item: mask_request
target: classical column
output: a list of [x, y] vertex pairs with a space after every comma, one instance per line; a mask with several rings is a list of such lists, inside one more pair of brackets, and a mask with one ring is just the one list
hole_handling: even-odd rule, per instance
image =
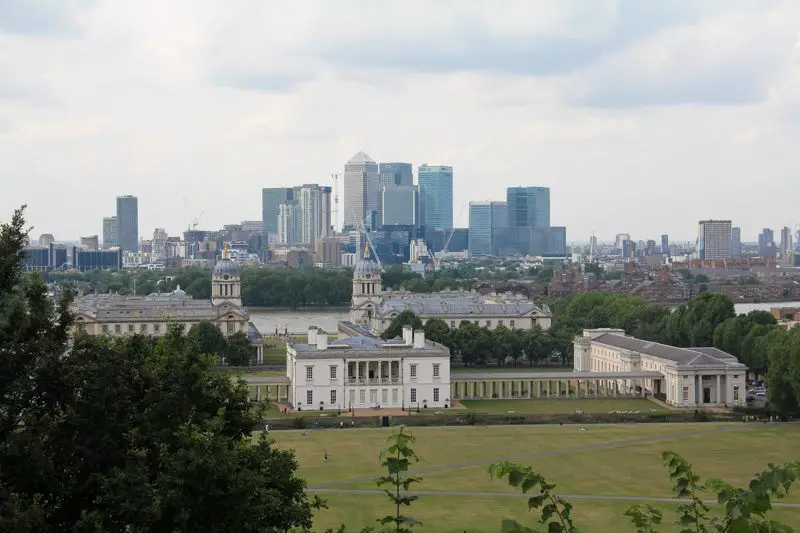
[[537, 385], [537, 398], [541, 398], [542, 386], [542, 382], [538, 380], [536, 381]]
[[549, 398], [550, 398], [550, 382], [549, 378], [546, 382], [546, 397]]
[[256, 401], [259, 402], [260, 402], [261, 398], [261, 385], [256, 385]]
[[695, 378], [696, 402], [699, 406], [703, 404], [703, 394], [702, 379], [702, 375], [698, 374]]
[[559, 398], [560, 398], [560, 387], [561, 381], [560, 379], [556, 381], [556, 397]]
[[721, 377], [718, 373], [716, 376], [716, 403], [719, 404], [724, 403], [722, 402], [721, 385]]

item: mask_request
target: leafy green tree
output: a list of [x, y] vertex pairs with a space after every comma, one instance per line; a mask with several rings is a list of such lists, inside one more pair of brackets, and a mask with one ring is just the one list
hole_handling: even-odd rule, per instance
[[188, 332], [187, 337], [198, 344], [201, 353], [210, 355], [221, 356], [225, 355], [228, 347], [228, 342], [219, 327], [210, 321], [204, 320], [192, 327]]
[[426, 321], [424, 328], [426, 338], [446, 346], [452, 350], [453, 344], [453, 333], [449, 325], [444, 320], [434, 318]]
[[260, 416], [250, 405], [246, 385], [213, 371], [214, 359], [202, 354], [198, 345], [175, 325], [160, 339], [141, 336], [115, 338], [77, 334], [71, 343], [68, 336], [72, 321], [67, 298], [54, 307], [47, 301], [45, 288], [37, 277], [21, 278], [22, 250], [27, 238], [21, 209], [15, 213], [10, 223], [0, 226], [0, 413], [0, 531], [57, 533], [64, 531], [145, 533], [154, 531], [243, 532], [285, 531], [294, 527], [311, 528], [313, 510], [323, 503], [307, 495], [304, 481], [295, 475], [297, 465], [291, 452], [275, 449], [264, 434], [254, 443], [250, 435]]
[[384, 339], [392, 339], [402, 335], [403, 326], [410, 325], [415, 331], [423, 328], [422, 321], [413, 311], [405, 310], [395, 316], [381, 336]]
[[381, 454], [382, 466], [387, 470], [387, 475], [379, 477], [376, 481], [377, 487], [390, 486], [391, 490], [383, 489], [396, 510], [392, 513], [377, 520], [382, 525], [393, 524], [395, 533], [411, 533], [413, 527], [422, 524], [411, 517], [403, 514], [400, 509], [411, 505], [419, 497], [407, 493], [413, 484], [421, 482], [421, 478], [407, 474], [412, 463], [418, 462], [418, 457], [411, 447], [415, 441], [415, 437], [401, 426], [398, 432], [393, 433], [386, 439], [390, 445]]
[[249, 366], [252, 360], [254, 353], [254, 349], [246, 334], [242, 332], [238, 332], [227, 338], [227, 347], [225, 352], [227, 364], [235, 366]]
[[498, 366], [502, 366], [505, 362], [507, 358], [511, 358], [515, 367], [522, 356], [522, 347], [518, 335], [501, 324], [492, 332], [494, 337], [493, 348], [493, 354], [495, 362]]

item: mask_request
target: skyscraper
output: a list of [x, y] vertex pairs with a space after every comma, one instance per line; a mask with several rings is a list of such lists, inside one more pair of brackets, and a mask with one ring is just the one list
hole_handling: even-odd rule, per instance
[[774, 233], [772, 229], [768, 228], [764, 228], [758, 237], [759, 251], [760, 255], [764, 257], [774, 257], [776, 251], [774, 239]]
[[418, 216], [416, 211], [418, 203], [418, 190], [417, 186], [406, 186], [386, 185], [382, 187], [381, 200], [381, 225], [407, 225], [412, 226], [416, 225]]
[[117, 216], [103, 217], [103, 233], [102, 237], [103, 241], [102, 245], [103, 249], [110, 249], [108, 248], [119, 246], [119, 228]]
[[699, 221], [698, 229], [697, 248], [700, 260], [722, 260], [731, 258], [732, 230], [730, 220], [707, 220], [703, 221]]
[[381, 187], [388, 186], [409, 186], [413, 185], [413, 171], [411, 163], [395, 162], [379, 163], [379, 178]]
[[732, 227], [731, 232], [731, 256], [735, 258], [741, 257], [742, 253], [741, 240], [741, 231], [740, 227]]
[[793, 250], [792, 239], [792, 232], [789, 227], [784, 226], [781, 231], [780, 242], [780, 250], [783, 257], [789, 252]]
[[378, 225], [379, 175], [379, 165], [364, 152], [359, 152], [345, 163], [344, 174], [344, 224], [353, 226], [363, 221], [368, 230], [374, 228]]
[[449, 166], [431, 166], [424, 164], [418, 168], [418, 184], [419, 188], [421, 224], [426, 227], [426, 231], [438, 228], [453, 229], [453, 169]]
[[117, 196], [117, 199], [118, 242], [123, 252], [137, 252], [139, 247], [138, 224], [138, 201], [137, 197], [129, 195]]
[[662, 236], [661, 234], [661, 254], [662, 254], [669, 257], [671, 254], [670, 255], [669, 242], [669, 237], [667, 234], [663, 234]]
[[301, 216], [301, 211], [297, 203], [292, 201], [287, 201], [279, 205], [279, 213], [276, 219], [278, 228], [277, 235], [277, 242], [280, 244], [293, 244], [302, 241]]
[[331, 187], [321, 186], [314, 184], [306, 184], [296, 189], [295, 194], [300, 211], [300, 238], [301, 242], [312, 244], [321, 237], [329, 234], [331, 223]]
[[497, 247], [494, 241], [493, 236], [506, 227], [508, 219], [507, 203], [498, 201], [474, 201], [469, 203], [469, 221], [468, 248], [471, 255], [476, 256], [497, 254]]
[[262, 188], [262, 230], [267, 237], [270, 233], [274, 235], [278, 233], [278, 221], [279, 207], [282, 203], [294, 200], [294, 188]]
[[550, 226], [550, 189], [546, 187], [507, 187], [508, 221], [508, 227], [533, 227], [542, 228]]

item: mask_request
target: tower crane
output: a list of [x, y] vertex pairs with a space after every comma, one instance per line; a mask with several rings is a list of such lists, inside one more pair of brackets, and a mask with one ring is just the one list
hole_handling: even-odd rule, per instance
[[364, 219], [360, 220], [354, 217], [355, 225], [357, 231], [364, 234], [366, 239], [369, 246], [373, 251], [373, 254], [380, 270], [383, 272], [383, 266], [377, 253], [376, 249], [371, 240], [369, 233], [364, 225], [364, 222], [369, 219], [369, 216]]

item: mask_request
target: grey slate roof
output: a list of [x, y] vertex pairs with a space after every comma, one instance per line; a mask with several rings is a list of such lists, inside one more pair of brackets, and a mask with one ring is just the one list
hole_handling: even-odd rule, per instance
[[78, 299], [73, 303], [73, 310], [77, 313], [83, 314], [99, 320], [138, 321], [155, 321], [168, 319], [183, 320], [215, 320], [231, 312], [241, 317], [248, 318], [248, 314], [245, 308], [231, 308], [217, 307], [212, 304], [211, 300], [197, 300], [180, 293], [169, 293], [167, 294], [152, 294], [148, 296], [125, 296], [114, 294], [94, 294], [85, 296]]
[[715, 348], [680, 348], [611, 333], [606, 333], [597, 337], [593, 341], [620, 349], [632, 351], [676, 362], [680, 365], [697, 366], [741, 365], [735, 357]]

